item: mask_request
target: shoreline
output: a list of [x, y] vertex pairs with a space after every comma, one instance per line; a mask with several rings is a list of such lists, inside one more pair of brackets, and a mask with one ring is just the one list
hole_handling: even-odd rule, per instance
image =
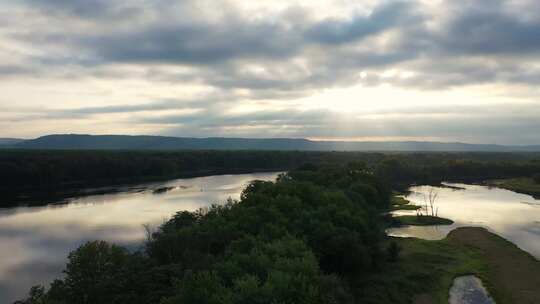
[[[540, 269], [540, 261], [532, 255], [508, 240], [484, 228], [478, 227], [459, 227], [450, 231], [446, 237], [440, 240], [428, 240], [412, 237], [387, 237], [391, 242], [395, 242], [402, 250], [401, 266], [404, 272], [409, 272], [409, 275], [430, 278], [422, 284], [411, 283], [411, 303], [418, 304], [448, 303], [449, 292], [455, 278], [466, 275], [473, 275], [479, 278], [485, 286], [489, 293], [498, 304], [531, 303], [540, 298]], [[414, 226], [424, 226], [430, 224], [420, 222], [415, 214], [408, 216], [392, 216], [392, 222]], [[403, 210], [405, 206], [411, 206], [409, 201], [402, 197], [395, 195], [392, 200], [391, 210]], [[440, 224], [446, 221], [453, 222], [448, 219], [441, 219]], [[399, 274], [390, 274], [389, 277], [396, 276], [400, 278]], [[434, 226], [439, 225], [439, 221], [435, 221]], [[429, 287], [424, 290], [420, 287]]]
[[[402, 249], [401, 261], [397, 265], [399, 269], [391, 271], [407, 271], [409, 277], [420, 277], [424, 279], [419, 282], [411, 282], [410, 292], [412, 303], [417, 304], [448, 303], [448, 293], [456, 277], [467, 275], [474, 275], [481, 279], [488, 292], [498, 304], [531, 303], [540, 298], [540, 290], [536, 287], [540, 285], [540, 261], [511, 242], [484, 228], [476, 227], [460, 227], [451, 231], [446, 238], [437, 241], [427, 240], [411, 237], [402, 238], [398, 237], [389, 237], [389, 241], [396, 242]], [[390, 272], [389, 277], [399, 276]]]
[[[184, 179], [213, 176], [226, 175], [234, 175], [264, 173], [274, 173], [284, 172], [288, 170], [261, 169], [255, 170], [212, 170], [192, 172], [179, 175], [164, 177], [154, 177], [133, 179], [129, 181], [125, 180], [112, 180], [95, 183], [91, 185], [82, 185], [72, 186], [65, 188], [60, 187], [53, 189], [44, 189], [36, 188], [29, 191], [15, 191], [15, 193], [7, 193], [3, 196], [7, 197], [6, 201], [14, 203], [0, 204], [0, 209], [6, 209], [20, 207], [40, 207], [50, 205], [66, 204], [65, 200], [72, 198], [79, 197], [110, 194], [133, 191], [143, 191], [149, 189], [148, 184], [155, 183], [165, 182], [178, 179]], [[108, 184], [110, 186], [103, 186]]]

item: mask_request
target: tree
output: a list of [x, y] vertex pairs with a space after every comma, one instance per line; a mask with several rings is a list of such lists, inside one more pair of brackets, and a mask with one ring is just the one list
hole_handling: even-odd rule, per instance
[[392, 262], [396, 262], [397, 261], [399, 257], [399, 253], [400, 253], [402, 248], [394, 241], [392, 241], [387, 249], [389, 262], [390, 261]]
[[[387, 190], [362, 163], [347, 165], [335, 165], [313, 166], [286, 173], [275, 182], [254, 181], [247, 186], [239, 201], [229, 201], [223, 205], [217, 205], [195, 212], [180, 212], [154, 231], [146, 227], [148, 238], [142, 253], [129, 253], [126, 249], [100, 241], [86, 243], [70, 254], [64, 279], [55, 281], [44, 295], [47, 302], [30, 302], [22, 304], [65, 304], [69, 303], [132, 304], [160, 303], [245, 304], [286, 303], [310, 304], [329, 303], [354, 303], [355, 292], [351, 289], [351, 280], [360, 282], [367, 281], [370, 275], [379, 271], [387, 256], [383, 250], [384, 226], [379, 215], [387, 206]], [[32, 297], [41, 300], [43, 289], [33, 291]]]
[[45, 289], [43, 286], [37, 285], [39, 286], [32, 286], [29, 292], [29, 296], [26, 300], [17, 301], [13, 304], [46, 304], [45, 299]]
[[435, 217], [438, 216], [438, 207], [435, 206], [436, 201], [438, 197], [438, 192], [432, 187], [431, 186], [427, 194], [424, 194], [424, 206], [421, 208], [417, 210], [417, 215], [423, 215], [422, 213], [422, 209], [424, 209], [425, 210], [425, 215], [431, 216]]
[[127, 269], [129, 265], [129, 255], [127, 251], [121, 247], [115, 245], [111, 245], [103, 241], [95, 241], [86, 243], [71, 253], [68, 258], [68, 263], [65, 270], [66, 278], [62, 281], [57, 281], [52, 285], [50, 293], [53, 294], [58, 293], [65, 300], [70, 303], [92, 304], [93, 303], [124, 303], [121, 299], [129, 277]]
[[536, 173], [538, 174], [533, 175], [533, 180], [538, 184], [540, 184], [540, 173]]

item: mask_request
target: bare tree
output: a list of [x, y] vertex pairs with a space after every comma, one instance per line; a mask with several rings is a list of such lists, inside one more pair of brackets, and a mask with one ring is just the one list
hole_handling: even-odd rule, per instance
[[146, 223], [142, 225], [145, 231], [146, 238], [146, 242], [147, 244], [151, 242], [152, 241], [154, 232], [150, 224]]
[[[423, 216], [425, 211], [425, 215], [430, 216], [438, 216], [438, 207], [434, 206], [436, 205], [436, 201], [438, 197], [438, 192], [432, 187], [431, 186], [428, 193], [423, 195], [424, 201], [424, 206], [418, 210], [417, 211], [417, 215], [419, 216]], [[424, 211], [421, 210], [423, 209]]]

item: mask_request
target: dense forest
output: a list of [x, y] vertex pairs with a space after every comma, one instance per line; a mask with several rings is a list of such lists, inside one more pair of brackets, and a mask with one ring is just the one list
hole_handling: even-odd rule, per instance
[[60, 197], [74, 195], [81, 189], [105, 186], [112, 186], [176, 178], [219, 174], [290, 170], [309, 163], [318, 164], [342, 164], [355, 161], [364, 163], [382, 179], [396, 187], [417, 183], [435, 183], [445, 180], [475, 181], [484, 179], [529, 176], [540, 172], [540, 154], [534, 153], [389, 153], [278, 151], [70, 151], [0, 150], [0, 191], [2, 195], [0, 206], [11, 206], [22, 203], [39, 204], [43, 198]]
[[[314, 163], [329, 162], [335, 163], [360, 158], [357, 153], [299, 152], [271, 151], [135, 151], [58, 151], [0, 150], [0, 191], [2, 195], [0, 207], [21, 204], [40, 204], [43, 199], [60, 198], [72, 195], [77, 195], [80, 190], [99, 187], [113, 187], [124, 184], [134, 184], [144, 182], [177, 178], [225, 174], [288, 170], [310, 162]], [[371, 162], [379, 161], [381, 154], [362, 154], [361, 159]]]
[[397, 260], [397, 251], [395, 246], [385, 244], [382, 219], [377, 215], [388, 208], [390, 190], [360, 163], [353, 163], [346, 166], [318, 166], [310, 165], [280, 176], [275, 183], [254, 181], [243, 191], [240, 201], [204, 209], [194, 213], [180, 212], [154, 232], [149, 232], [143, 251], [132, 253], [123, 248], [100, 241], [87, 243], [70, 254], [64, 278], [55, 281], [47, 291], [42, 287], [32, 287], [29, 298], [18, 303], [32, 304], [89, 303], [202, 303], [352, 303], [365, 298], [368, 304], [371, 297], [363, 292], [363, 286], [369, 283], [370, 276], [380, 271], [384, 264]]
[[[535, 154], [440, 154], [284, 153], [289, 157], [302, 165], [279, 176], [276, 182], [253, 181], [243, 192], [239, 201], [232, 201], [194, 212], [179, 212], [156, 230], [149, 228], [143, 248], [135, 252], [101, 241], [88, 242], [69, 255], [64, 277], [56, 280], [48, 287], [38, 286], [31, 288], [28, 298], [17, 304], [126, 303], [200, 303], [204, 304], [225, 303], [410, 303], [414, 295], [436, 284], [440, 271], [431, 271], [428, 259], [417, 257], [414, 263], [425, 263], [422, 267], [401, 266], [400, 246], [383, 232], [389, 223], [384, 214], [390, 207], [391, 189], [404, 184], [457, 178], [472, 179], [531, 175], [538, 176], [540, 165]], [[152, 154], [125, 152], [126, 154], [97, 154], [99, 159], [107, 155], [113, 159], [126, 155], [130, 157], [177, 157], [183, 153]], [[191, 157], [209, 155], [223, 160], [228, 154], [205, 152], [206, 154], [184, 154]], [[76, 160], [85, 154], [65, 152]], [[392, 269], [409, 269], [404, 273]], [[252, 161], [259, 166], [260, 158]], [[46, 158], [54, 154], [44, 153]]]

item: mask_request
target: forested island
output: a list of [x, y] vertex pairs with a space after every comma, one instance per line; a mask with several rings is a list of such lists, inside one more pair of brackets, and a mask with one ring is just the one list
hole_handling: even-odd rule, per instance
[[[387, 237], [384, 229], [394, 224], [392, 218], [384, 215], [388, 211], [408, 204], [397, 199], [393, 190], [416, 181], [433, 182], [454, 178], [476, 179], [533, 175], [539, 171], [539, 163], [532, 155], [461, 155], [458, 161], [455, 154], [415, 154], [391, 155], [331, 154], [302, 154], [301, 164], [282, 175], [274, 182], [253, 181], [243, 192], [239, 201], [233, 201], [192, 212], [179, 212], [156, 230], [149, 229], [146, 242], [140, 250], [133, 252], [119, 246], [100, 241], [86, 243], [70, 254], [64, 277], [56, 280], [49, 287], [33, 286], [28, 298], [17, 303], [31, 304], [88, 303], [246, 303], [446, 303], [452, 279], [461, 274], [474, 274], [482, 278], [497, 303], [528, 303], [538, 296], [539, 261], [507, 241], [480, 228], [460, 228], [441, 241]], [[320, 157], [319, 162], [307, 162], [310, 157]]]

